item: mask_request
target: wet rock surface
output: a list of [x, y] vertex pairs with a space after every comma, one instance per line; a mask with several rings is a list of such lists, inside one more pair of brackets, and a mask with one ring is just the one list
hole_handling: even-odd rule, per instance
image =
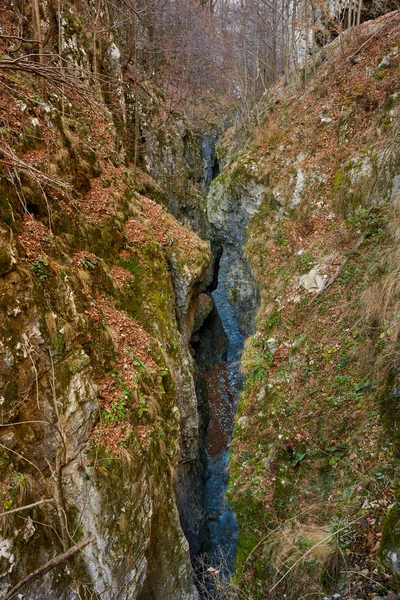
[[207, 203], [207, 212], [209, 220], [214, 228], [214, 238], [218, 240], [223, 249], [223, 253], [219, 269], [219, 281], [223, 280], [225, 298], [221, 298], [221, 306], [228, 302], [232, 308], [233, 312], [237, 319], [241, 333], [249, 336], [254, 327], [254, 320], [259, 301], [258, 288], [253, 276], [250, 265], [243, 253], [243, 248], [246, 242], [246, 227], [250, 218], [254, 215], [265, 194], [265, 186], [260, 183], [242, 181], [228, 173], [223, 172], [211, 185]]
[[[205, 561], [211, 568], [220, 569], [229, 577], [229, 570], [233, 567], [238, 535], [238, 524], [225, 495], [229, 481], [229, 453], [235, 415], [243, 381], [240, 369], [240, 363], [245, 336], [252, 331], [258, 300], [258, 292], [248, 263], [243, 254], [243, 249], [246, 239], [245, 228], [249, 219], [255, 212], [264, 192], [263, 186], [250, 184], [245, 188], [227, 183], [223, 172], [211, 185], [207, 205], [207, 212], [213, 244], [219, 251], [216, 257], [216, 279], [215, 288], [211, 293], [215, 306], [212, 318], [208, 317], [192, 341], [195, 351], [195, 357], [205, 383], [203, 393], [207, 398], [209, 409], [209, 420], [205, 441], [206, 452], [205, 487], [204, 501], [208, 519], [209, 541]], [[212, 580], [208, 584], [213, 591]]]

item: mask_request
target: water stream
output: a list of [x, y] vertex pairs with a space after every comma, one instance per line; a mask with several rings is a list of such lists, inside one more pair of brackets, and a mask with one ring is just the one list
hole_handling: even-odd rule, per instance
[[210, 561], [212, 566], [220, 567], [223, 562], [228, 569], [232, 569], [236, 551], [238, 532], [238, 526], [235, 515], [230, 508], [225, 494], [229, 483], [228, 465], [230, 445], [232, 438], [234, 419], [242, 385], [242, 378], [239, 367], [244, 341], [244, 336], [240, 331], [237, 319], [228, 300], [225, 288], [225, 281], [228, 257], [223, 256], [220, 263], [218, 285], [212, 295], [229, 342], [226, 361], [217, 362], [209, 372], [205, 374], [209, 397], [210, 407], [210, 422], [206, 439], [206, 444], [208, 463], [205, 475], [205, 506], [209, 521], [210, 541]]

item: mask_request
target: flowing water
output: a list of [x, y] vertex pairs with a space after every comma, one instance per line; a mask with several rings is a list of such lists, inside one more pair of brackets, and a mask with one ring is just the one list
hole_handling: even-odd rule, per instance
[[210, 407], [210, 421], [206, 441], [208, 460], [205, 478], [205, 505], [209, 521], [211, 556], [211, 564], [216, 567], [220, 566], [221, 558], [229, 570], [232, 568], [236, 552], [238, 533], [238, 526], [235, 515], [230, 508], [225, 494], [229, 483], [228, 465], [230, 445], [232, 438], [234, 419], [242, 385], [242, 378], [239, 366], [244, 343], [244, 337], [240, 332], [238, 322], [227, 297], [224, 283], [226, 274], [227, 258], [223, 256], [220, 264], [218, 286], [212, 295], [229, 341], [227, 360], [223, 362], [217, 362], [209, 372], [205, 374], [209, 397]]

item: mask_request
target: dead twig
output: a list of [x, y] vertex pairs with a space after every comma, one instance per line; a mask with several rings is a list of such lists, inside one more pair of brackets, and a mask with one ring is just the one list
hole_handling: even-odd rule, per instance
[[[32, 61], [23, 56], [13, 58], [5, 56], [0, 59], [0, 71], [18, 71], [30, 74], [50, 83], [62, 90], [64, 85], [66, 89], [74, 90], [88, 103], [89, 92], [80, 82], [77, 78], [65, 71], [60, 70], [59, 66], [53, 66], [49, 64]], [[30, 55], [30, 57], [35, 56], [39, 55]]]
[[388, 27], [388, 25], [400, 15], [399, 11], [395, 11], [393, 15], [388, 21], [383, 24], [381, 28], [380, 28], [361, 45], [352, 55], [348, 57], [349, 62], [350, 61], [352, 60], [367, 46], [381, 33]]
[[0, 158], [0, 162], [6, 165], [11, 166], [14, 168], [18, 167], [20, 170], [28, 173], [32, 176], [36, 175], [36, 180], [39, 178], [49, 185], [51, 185], [56, 188], [68, 189], [71, 187], [69, 183], [48, 175], [47, 175], [42, 171], [25, 162], [18, 157], [8, 145], [3, 142], [0, 146], [0, 151], [8, 160]]
[[310, 304], [323, 295], [327, 292], [339, 276], [346, 265], [365, 240], [366, 235], [364, 232], [358, 239], [356, 243], [342, 262], [338, 267], [335, 272], [321, 290], [314, 296], [310, 302]]
[[13, 40], [22, 41], [20, 42], [29, 43], [33, 43], [37, 44], [38, 42], [38, 40], [34, 39], [29, 39], [18, 36], [10, 35], [0, 34], [0, 39]]
[[26, 576], [19, 582], [4, 596], [3, 600], [11, 600], [16, 595], [18, 591], [31, 581], [36, 579], [47, 572], [66, 561], [89, 544], [93, 542], [96, 538], [92, 537], [84, 540], [76, 544], [63, 553], [56, 556], [34, 571]]
[[44, 499], [31, 504], [22, 506], [17, 508], [0, 513], [0, 517], [7, 516], [11, 515], [11, 514], [30, 509], [43, 504], [48, 503], [55, 502], [55, 500], [53, 499]]

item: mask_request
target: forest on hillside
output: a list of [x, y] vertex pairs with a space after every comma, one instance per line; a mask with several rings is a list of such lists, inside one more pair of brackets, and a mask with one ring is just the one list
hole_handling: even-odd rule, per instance
[[[353, 2], [324, 0], [92, 0], [75, 2], [82, 18], [88, 23], [87, 35], [92, 38], [86, 64], [77, 65], [74, 61], [73, 50], [66, 47], [64, 39], [71, 25], [60, 17], [69, 4], [60, 0], [31, 1], [18, 0], [12, 21], [4, 14], [4, 26], [10, 25], [12, 29], [0, 34], [2, 55], [0, 69], [11, 69], [34, 72], [45, 79], [55, 77], [66, 82], [72, 77], [96, 81], [112, 93], [112, 81], [116, 76], [108, 63], [111, 43], [118, 39], [121, 55], [122, 77], [132, 79], [138, 88], [151, 80], [166, 93], [171, 104], [193, 111], [195, 106], [223, 103], [227, 99], [240, 105], [243, 117], [250, 119], [250, 112], [257, 113], [256, 104], [269, 87], [283, 74], [286, 82], [306, 81], [307, 76], [304, 72], [304, 60], [310, 59], [314, 62], [321, 47], [346, 29], [396, 8], [395, 0], [357, 0]], [[80, 42], [87, 45], [88, 40]]]

